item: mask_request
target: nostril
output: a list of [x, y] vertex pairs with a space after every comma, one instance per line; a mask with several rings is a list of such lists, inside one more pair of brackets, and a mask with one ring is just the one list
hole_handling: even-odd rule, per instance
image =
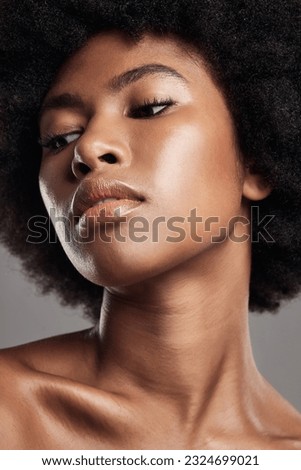
[[100, 160], [110, 164], [113, 164], [117, 162], [117, 160], [115, 156], [111, 154], [106, 154], [102, 156], [101, 155]]
[[81, 162], [78, 162], [78, 170], [81, 174], [86, 175], [90, 170], [89, 166]]
[[72, 171], [77, 178], [79, 178], [88, 174], [93, 168], [97, 168], [99, 162], [104, 162], [109, 164], [113, 164], [117, 162], [118, 161], [116, 157], [112, 154], [109, 153], [102, 155], [92, 159], [87, 160], [86, 164], [83, 159], [79, 160], [79, 157], [78, 159], [74, 159], [72, 163]]

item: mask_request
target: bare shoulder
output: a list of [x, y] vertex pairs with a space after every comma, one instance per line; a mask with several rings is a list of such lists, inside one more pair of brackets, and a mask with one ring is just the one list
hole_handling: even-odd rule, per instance
[[84, 372], [86, 368], [79, 367], [80, 361], [92, 360], [89, 346], [90, 338], [90, 329], [85, 331], [64, 335], [33, 342], [23, 345], [0, 350], [0, 449], [20, 449], [29, 448], [28, 440], [29, 436], [28, 423], [37, 420], [37, 405], [39, 401], [40, 390], [47, 387], [56, 380], [78, 380], [83, 383], [89, 381]]
[[286, 406], [284, 406], [279, 414], [279, 419], [282, 419], [280, 436], [279, 445], [280, 450], [284, 449], [289, 450], [301, 450], [301, 416], [299, 412], [290, 404], [286, 402]]
[[284, 400], [285, 404], [283, 404], [281, 408], [283, 408], [279, 412], [279, 417], [282, 417], [283, 429], [287, 436], [285, 440], [287, 444], [286, 449], [296, 449], [301, 450], [301, 415], [291, 404]]
[[23, 380], [24, 372], [21, 364], [4, 352], [0, 352], [0, 439], [0, 449], [15, 449], [22, 441], [22, 432], [20, 427], [18, 424], [18, 417], [21, 410], [23, 401], [20, 392], [26, 385]]
[[25, 372], [26, 371], [33, 370], [60, 376], [65, 376], [72, 375], [72, 369], [79, 369], [78, 365], [83, 361], [91, 360], [92, 345], [95, 340], [95, 335], [93, 335], [93, 328], [89, 329], [43, 339], [25, 344], [0, 350], [0, 368], [11, 369], [12, 374], [16, 370]]
[[281, 395], [269, 384], [267, 386], [267, 393], [264, 400], [262, 400], [262, 409], [261, 413], [264, 417], [263, 422], [264, 427], [261, 432], [264, 434], [265, 429], [269, 429], [268, 434], [272, 443], [272, 448], [282, 450], [287, 449], [292, 449], [301, 450], [301, 414]]

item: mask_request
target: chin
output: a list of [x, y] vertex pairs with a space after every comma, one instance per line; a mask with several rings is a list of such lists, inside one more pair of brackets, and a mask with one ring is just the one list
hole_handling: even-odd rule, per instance
[[133, 285], [138, 284], [156, 275], [155, 273], [146, 272], [141, 270], [137, 271], [138, 270], [133, 271], [125, 270], [120, 269], [118, 272], [110, 270], [111, 269], [105, 270], [102, 268], [100, 272], [89, 273], [81, 271], [79, 271], [83, 276], [92, 283], [102, 287], [108, 288], [113, 287], [124, 287]]
[[94, 284], [105, 287], [129, 286], [135, 284], [137, 284], [168, 272], [182, 265], [184, 269], [186, 264], [194, 259], [201, 261], [199, 257], [210, 248], [210, 243], [201, 243], [203, 244], [192, 243], [187, 239], [181, 243], [155, 243], [151, 242], [143, 243], [106, 244], [102, 243], [97, 243], [82, 245], [64, 246], [67, 255], [74, 266], [81, 275]]
[[162, 259], [162, 257], [153, 255], [147, 256], [145, 252], [139, 252], [139, 249], [136, 255], [129, 252], [117, 253], [112, 252], [104, 254], [99, 252], [95, 255], [82, 255], [80, 256], [68, 253], [69, 259], [80, 274], [89, 281], [97, 285], [104, 287], [119, 287], [137, 284], [170, 270], [173, 266], [171, 259]]

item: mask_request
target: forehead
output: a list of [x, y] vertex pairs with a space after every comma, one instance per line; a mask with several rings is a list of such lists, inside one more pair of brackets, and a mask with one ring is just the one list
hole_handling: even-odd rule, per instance
[[205, 65], [199, 53], [190, 45], [171, 35], [165, 35], [161, 37], [146, 33], [139, 41], [135, 41], [124, 34], [119, 32], [108, 32], [99, 34], [89, 39], [87, 43], [64, 63], [60, 69], [52, 85], [50, 93], [65, 92], [67, 87], [76, 86], [81, 92], [85, 87], [88, 81], [97, 84], [108, 82], [114, 76], [122, 73], [126, 70], [148, 64], [161, 64], [166, 65], [186, 75], [187, 80], [200, 79], [200, 70], [205, 69]]

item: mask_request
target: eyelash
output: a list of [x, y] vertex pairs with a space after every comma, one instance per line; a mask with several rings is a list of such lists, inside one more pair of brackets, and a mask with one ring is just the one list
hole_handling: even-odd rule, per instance
[[[159, 99], [153, 98], [155, 99], [149, 100], [145, 99], [142, 105], [137, 105], [135, 106], [130, 110], [129, 117], [147, 119], [162, 114], [171, 106], [176, 104], [176, 102], [171, 98], [163, 99]], [[144, 116], [139, 115], [139, 111], [141, 112], [146, 111], [153, 107], [160, 107], [162, 106], [164, 108], [156, 113]]]
[[[136, 105], [131, 108], [129, 112], [128, 117], [135, 119], [149, 119], [157, 116], [162, 114], [171, 106], [176, 104], [176, 102], [170, 98], [164, 99], [158, 99], [154, 98], [153, 100], [144, 100], [143, 105]], [[64, 142], [59, 145], [59, 141], [65, 140], [69, 136], [80, 134], [83, 132], [83, 129], [78, 130], [62, 134], [55, 134], [49, 133], [43, 137], [41, 137], [38, 141], [41, 147], [48, 149], [54, 154], [58, 153], [64, 149], [68, 145], [73, 142]], [[148, 113], [149, 110], [155, 107], [163, 107], [155, 113], [151, 114]]]
[[[41, 147], [48, 149], [54, 154], [58, 153], [66, 147], [70, 142], [66, 142], [67, 137], [70, 136], [75, 135], [79, 135], [84, 131], [82, 130], [77, 130], [79, 131], [74, 131], [62, 134], [55, 134], [49, 133], [47, 134], [43, 137], [38, 140], [38, 144], [39, 143]], [[60, 144], [62, 145], [59, 145], [60, 140], [64, 140], [66, 141]]]

